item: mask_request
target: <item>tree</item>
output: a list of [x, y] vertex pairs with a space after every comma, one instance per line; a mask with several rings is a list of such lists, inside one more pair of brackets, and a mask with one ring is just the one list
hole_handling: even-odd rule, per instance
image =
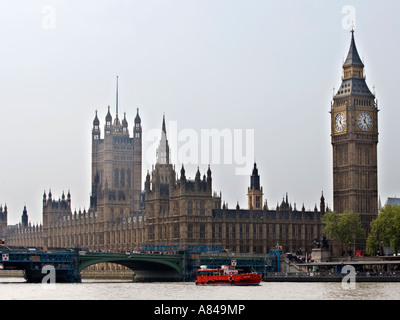
[[391, 247], [396, 254], [400, 249], [400, 206], [396, 205], [386, 205], [380, 212], [377, 218], [371, 222], [371, 231], [367, 239], [367, 254], [374, 255], [377, 251], [382, 249], [382, 247]]
[[360, 216], [347, 211], [343, 213], [337, 213], [332, 211], [324, 214], [323, 221], [325, 225], [324, 229], [326, 234], [332, 239], [339, 241], [342, 247], [343, 252], [343, 246], [350, 243], [354, 243], [356, 239], [364, 238], [365, 232], [361, 225]]

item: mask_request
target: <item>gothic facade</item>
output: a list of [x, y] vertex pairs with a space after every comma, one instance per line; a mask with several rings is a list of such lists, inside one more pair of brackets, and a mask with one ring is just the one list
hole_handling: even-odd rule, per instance
[[[153, 170], [148, 173], [142, 191], [142, 132], [141, 121], [138, 110], [134, 120], [133, 135], [130, 136], [126, 115], [119, 120], [117, 97], [116, 113], [113, 121], [109, 108], [105, 118], [104, 133], [102, 138], [97, 111], [94, 119], [92, 133], [91, 192], [89, 209], [77, 212], [71, 211], [71, 193], [55, 201], [50, 191], [43, 194], [43, 225], [31, 225], [25, 207], [19, 225], [7, 226], [8, 212], [7, 206], [0, 207], [0, 238], [5, 238], [9, 245], [28, 245], [52, 247], [82, 246], [92, 250], [138, 250], [143, 245], [219, 245], [231, 251], [265, 253], [278, 244], [286, 251], [310, 251], [314, 238], [323, 238], [323, 227], [322, 218], [327, 209], [322, 195], [319, 207], [306, 211], [304, 205], [300, 210], [290, 204], [287, 197], [275, 208], [269, 209], [265, 200], [256, 163], [250, 177], [250, 184], [247, 189], [248, 207], [229, 209], [226, 203], [221, 204], [221, 197], [213, 189], [211, 167], [201, 175], [199, 168], [193, 180], [187, 179], [184, 165], [177, 173], [169, 158], [170, 153], [164, 116], [162, 123], [161, 137]], [[341, 212], [348, 210], [360, 215], [364, 227], [368, 233], [370, 222], [377, 216], [378, 204], [377, 175], [378, 110], [375, 98], [365, 82], [364, 65], [359, 56], [352, 31], [350, 48], [343, 69], [342, 84], [333, 99], [331, 107], [331, 140], [333, 151], [333, 189], [334, 211]]]
[[180, 170], [180, 175], [175, 171], [174, 167], [169, 161], [169, 147], [166, 135], [165, 119], [163, 119], [161, 140], [157, 153], [157, 161], [151, 174], [147, 173], [145, 184], [146, 206], [145, 211], [147, 235], [145, 244], [204, 245], [219, 245], [232, 252], [257, 253], [265, 253], [279, 245], [287, 252], [294, 251], [310, 252], [315, 238], [321, 239], [323, 235], [323, 227], [322, 218], [326, 210], [324, 196], [320, 201], [320, 208], [315, 207], [313, 211], [306, 211], [304, 207], [299, 211], [289, 203], [288, 196], [282, 203], [272, 210], [268, 209], [266, 202], [263, 202], [263, 188], [260, 184], [260, 178], [256, 164], [250, 177], [250, 185], [248, 189], [248, 209], [241, 209], [237, 203], [236, 209], [228, 209], [227, 205], [221, 203], [221, 197], [212, 188], [212, 173], [210, 167], [202, 176], [198, 168], [194, 180], [187, 179], [184, 165]]
[[7, 235], [7, 243], [11, 245], [18, 245], [54, 247], [85, 247], [91, 250], [131, 250], [137, 248], [138, 244], [143, 242], [143, 209], [141, 185], [142, 155], [142, 134], [141, 121], [138, 110], [134, 120], [133, 135], [130, 138], [129, 127], [125, 116], [120, 122], [117, 109], [114, 122], [108, 106], [108, 112], [105, 118], [104, 133], [104, 138], [101, 137], [100, 122], [97, 116], [97, 111], [93, 121], [92, 138], [92, 190], [90, 198], [90, 209], [72, 212], [71, 205], [71, 194], [62, 195], [61, 199], [56, 200], [50, 191], [43, 194], [43, 224], [34, 226], [21, 223], [15, 226], [8, 226]]
[[[98, 119], [97, 114], [93, 123], [92, 144], [92, 191], [89, 210], [71, 212], [71, 193], [62, 194], [61, 199], [55, 200], [51, 192], [43, 193], [43, 225], [32, 226], [28, 221], [27, 213], [25, 208], [20, 225], [8, 226], [7, 243], [13, 245], [56, 247], [84, 247], [90, 250], [102, 250], [123, 251], [140, 250], [143, 245], [217, 245], [234, 252], [244, 252], [265, 253], [279, 245], [286, 251], [294, 251], [310, 252], [314, 239], [323, 237], [323, 224], [321, 219], [326, 209], [323, 196], [318, 210], [306, 211], [304, 207], [299, 211], [289, 203], [287, 198], [273, 210], [269, 210], [263, 199], [262, 189], [256, 163], [250, 178], [250, 185], [247, 189], [249, 205], [247, 209], [241, 209], [238, 204], [235, 209], [228, 209], [227, 204], [221, 202], [221, 195], [212, 190], [212, 174], [210, 165], [202, 177], [198, 168], [194, 180], [187, 179], [183, 164], [178, 175], [169, 159], [169, 148], [164, 117], [162, 124], [160, 143], [156, 155], [156, 162], [152, 171], [147, 173], [142, 196], [139, 189], [135, 190], [134, 171], [142, 165], [135, 162], [135, 146], [142, 146], [140, 141], [129, 140], [129, 134], [123, 130], [118, 130], [118, 121], [114, 121], [109, 130], [111, 145], [109, 152], [105, 152], [106, 146], [98, 146], [99, 143], [107, 144], [98, 138]], [[136, 114], [134, 132], [141, 133], [140, 117]], [[106, 118], [106, 129], [111, 122], [109, 111]], [[130, 166], [123, 161], [132, 159]], [[126, 126], [125, 117], [120, 127]], [[141, 134], [133, 136], [141, 140]]]

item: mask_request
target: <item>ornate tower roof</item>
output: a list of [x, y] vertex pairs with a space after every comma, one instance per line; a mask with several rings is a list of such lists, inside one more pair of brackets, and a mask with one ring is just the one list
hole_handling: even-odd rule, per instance
[[124, 127], [128, 127], [128, 123], [126, 119], [126, 112], [124, 112], [124, 117], [122, 121], [122, 126]]
[[348, 53], [347, 57], [343, 66], [344, 68], [353, 66], [357, 66], [363, 68], [364, 68], [364, 65], [358, 53], [355, 42], [354, 35], [354, 30], [352, 30], [351, 33], [352, 33], [351, 40], [350, 48]]
[[134, 120], [135, 124], [140, 124], [141, 123], [141, 119], [139, 115], [139, 108], [137, 108], [137, 114]]
[[96, 109], [95, 116], [95, 117], [93, 121], [93, 125], [96, 126], [97, 124], [97, 127], [100, 123], [97, 115], [97, 111]]
[[250, 190], [254, 189], [255, 190], [260, 190], [260, 176], [259, 176], [257, 167], [256, 163], [254, 163], [254, 167], [252, 173], [250, 181]]
[[28, 225], [28, 216], [26, 206], [24, 206], [23, 213], [21, 219], [22, 224], [24, 228], [25, 226], [25, 229]]
[[342, 98], [350, 96], [361, 96], [370, 98], [374, 98], [374, 96], [371, 92], [366, 83], [365, 78], [364, 69], [364, 65], [358, 53], [355, 42], [354, 33], [354, 29], [351, 32], [351, 41], [350, 46], [347, 57], [343, 65], [343, 72], [342, 83], [335, 96], [334, 99]]

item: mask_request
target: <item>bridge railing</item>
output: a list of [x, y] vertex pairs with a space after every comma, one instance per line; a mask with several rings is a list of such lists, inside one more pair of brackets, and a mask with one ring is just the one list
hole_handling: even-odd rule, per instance
[[148, 244], [146, 245], [142, 245], [142, 252], [181, 252], [185, 251], [194, 252], [222, 252], [223, 250], [222, 246], [218, 245], [168, 245], [152, 244]]

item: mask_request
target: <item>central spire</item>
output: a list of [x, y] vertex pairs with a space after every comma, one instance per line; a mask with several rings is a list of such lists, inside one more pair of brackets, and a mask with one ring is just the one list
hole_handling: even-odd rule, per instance
[[348, 54], [343, 66], [343, 68], [352, 67], [357, 67], [364, 68], [364, 65], [358, 53], [355, 42], [354, 35], [354, 29], [351, 30], [352, 35], [351, 38], [351, 42]]
[[166, 135], [166, 131], [165, 118], [165, 114], [163, 114], [162, 130], [162, 133], [163, 131]]
[[118, 76], [117, 74], [116, 81], [116, 115], [118, 115]]
[[157, 149], [157, 163], [160, 164], [169, 164], [169, 147], [167, 138], [166, 134], [165, 115], [164, 113], [163, 117], [162, 126], [161, 137], [160, 141], [159, 146]]

